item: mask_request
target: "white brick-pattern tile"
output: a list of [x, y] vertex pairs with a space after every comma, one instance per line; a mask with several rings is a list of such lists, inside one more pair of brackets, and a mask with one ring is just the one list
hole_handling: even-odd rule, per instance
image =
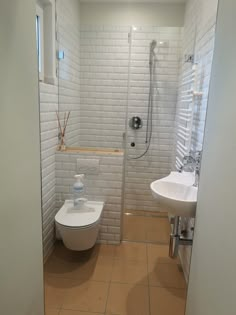
[[65, 51], [65, 59], [60, 62], [59, 71], [59, 77], [58, 84], [52, 85], [40, 83], [40, 110], [41, 132], [41, 149], [42, 171], [42, 203], [43, 225], [43, 236], [44, 258], [46, 259], [51, 252], [55, 241], [54, 218], [56, 211], [56, 185], [55, 162], [55, 154], [58, 141], [58, 126], [56, 116], [56, 111], [60, 110], [62, 118], [65, 111], [72, 110], [67, 131], [66, 138], [67, 145], [78, 145], [78, 138], [79, 134], [78, 130], [79, 114], [80, 92], [79, 67], [80, 63], [79, 50], [80, 37], [79, 20], [79, 2], [76, 0], [67, 0], [69, 1], [57, 0], [57, 18], [58, 44], [60, 49]]
[[129, 50], [128, 37], [129, 27], [90, 26], [82, 25], [81, 30], [80, 61], [81, 65], [80, 70], [80, 87], [81, 91], [80, 100], [80, 127], [79, 131], [80, 137], [80, 145], [86, 147], [123, 148], [123, 133], [125, 129], [127, 101], [128, 85], [128, 68]]
[[41, 138], [41, 156], [42, 178], [42, 205], [43, 227], [43, 240], [44, 256], [46, 259], [52, 250], [54, 242], [54, 219], [56, 207], [56, 203], [55, 186], [56, 182], [55, 169], [55, 153], [58, 141], [58, 126], [55, 112], [58, 110], [58, 90], [57, 86], [41, 83], [40, 84], [40, 116]]
[[57, 31], [58, 35], [57, 37], [59, 50], [64, 51], [64, 59], [60, 60], [58, 69], [59, 77], [59, 99], [58, 97], [60, 115], [63, 119], [64, 112], [72, 111], [71, 112], [66, 133], [66, 145], [71, 146], [79, 146], [79, 131], [80, 103], [80, 18], [79, 20], [80, 10], [79, 1], [75, 0], [57, 0]]
[[[203, 96], [199, 98], [195, 98], [191, 104], [193, 114], [192, 127], [190, 131], [191, 141], [188, 148], [194, 151], [202, 149], [205, 122], [211, 70], [214, 48], [215, 30], [217, 11], [218, 0], [204, 1], [206, 0], [189, 0], [186, 5], [186, 11], [183, 38], [183, 55], [194, 54], [197, 65], [197, 73], [194, 84], [197, 90], [203, 92]], [[183, 88], [183, 82], [187, 72], [191, 69], [192, 65], [189, 63], [184, 64], [182, 60], [179, 93], [176, 118], [177, 126], [179, 120], [180, 110], [183, 108], [187, 108], [185, 103], [181, 101], [181, 94], [191, 87], [185, 84]], [[191, 256], [191, 247], [181, 246], [180, 255], [186, 279], [188, 279]], [[174, 160], [179, 157], [178, 153], [174, 151]], [[191, 219], [188, 224], [191, 226], [195, 224]], [[177, 136], [176, 141], [182, 141]], [[187, 143], [182, 142], [184, 146]]]
[[[179, 65], [182, 40], [182, 28], [168, 27], [140, 27], [133, 33], [131, 47], [129, 45], [128, 36], [131, 30], [130, 26], [95, 26], [81, 25], [81, 44], [80, 48], [81, 66], [80, 82], [81, 86], [80, 123], [79, 135], [80, 139], [80, 145], [86, 147], [106, 147], [121, 148], [125, 146], [123, 134], [126, 128], [126, 112], [128, 108], [128, 118], [134, 115], [142, 116], [144, 123], [143, 129], [135, 133], [128, 128], [127, 141], [128, 158], [133, 157], [141, 154], [145, 149], [145, 136], [149, 87], [149, 49], [151, 40], [166, 41], [168, 47], [158, 49], [155, 79], [156, 83], [154, 95], [153, 140], [149, 154], [141, 160], [132, 161], [128, 159], [126, 168], [125, 205], [126, 209], [147, 210], [158, 211], [158, 206], [151, 196], [149, 185], [152, 181], [168, 174], [171, 169], [174, 133], [174, 124], [179, 72]], [[131, 149], [129, 144], [133, 141], [137, 142], [135, 149]]]
[[[160, 210], [159, 206], [152, 196], [150, 188], [150, 183], [155, 180], [168, 175], [171, 170], [172, 155], [174, 140], [174, 126], [178, 87], [179, 70], [182, 42], [182, 28], [176, 27], [138, 27], [132, 36], [131, 54], [130, 87], [128, 103], [128, 116], [129, 120], [133, 116], [140, 116], [143, 120], [143, 128], [137, 131], [134, 131], [128, 127], [127, 142], [127, 154], [125, 182], [125, 210], [145, 210], [156, 211]], [[149, 93], [149, 58], [150, 44], [152, 40], [161, 41], [166, 41], [166, 47], [158, 47], [156, 50], [156, 63], [154, 73], [153, 110], [153, 133], [149, 152], [143, 158], [136, 160], [130, 159], [139, 156], [145, 151], [146, 147], [145, 141], [147, 122], [147, 116]], [[132, 141], [136, 144], [134, 148], [130, 146]]]

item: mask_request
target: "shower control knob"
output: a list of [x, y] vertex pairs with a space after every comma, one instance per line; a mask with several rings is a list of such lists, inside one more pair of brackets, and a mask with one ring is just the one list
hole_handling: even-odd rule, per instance
[[131, 118], [129, 122], [130, 129], [131, 128], [135, 130], [139, 130], [138, 129], [142, 128], [143, 124], [142, 119], [140, 117], [136, 116], [135, 116]]
[[135, 142], [132, 142], [131, 145], [131, 147], [135, 147]]

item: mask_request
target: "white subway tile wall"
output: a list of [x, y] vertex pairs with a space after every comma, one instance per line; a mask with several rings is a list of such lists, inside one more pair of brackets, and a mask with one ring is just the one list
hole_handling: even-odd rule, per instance
[[[132, 37], [131, 58], [130, 79], [130, 83], [128, 103], [128, 118], [135, 116], [140, 116], [143, 120], [143, 127], [137, 131], [135, 131], [128, 127], [127, 140], [127, 154], [125, 184], [125, 207], [126, 211], [133, 210], [157, 211], [161, 208], [152, 196], [150, 188], [150, 183], [155, 180], [168, 175], [171, 171], [174, 140], [174, 131], [178, 86], [182, 41], [182, 28], [176, 27], [137, 27], [137, 30], [133, 32]], [[131, 159], [142, 155], [146, 148], [145, 140], [147, 124], [147, 119], [149, 92], [150, 77], [149, 70], [149, 60], [150, 44], [152, 40], [156, 40], [157, 44], [156, 53], [156, 60], [154, 74], [153, 101], [153, 131], [150, 149], [146, 155], [140, 159], [133, 160]], [[135, 147], [131, 147], [131, 142], [135, 142]], [[159, 42], [164, 42], [163, 46]]]
[[[188, 72], [191, 70], [193, 64], [182, 61], [182, 65], [176, 118], [177, 126], [179, 121], [181, 109], [190, 109], [193, 114], [192, 125], [190, 131], [190, 143], [188, 149], [192, 149], [194, 151], [202, 149], [205, 122], [211, 70], [214, 48], [215, 29], [217, 13], [218, 0], [204, 1], [206, 0], [191, 0], [187, 2], [186, 9], [184, 30], [183, 37], [183, 55], [194, 54], [197, 65], [197, 71], [194, 84], [196, 90], [203, 93], [202, 97], [193, 98], [191, 102], [186, 103], [181, 101], [181, 95], [184, 93], [190, 88], [191, 84], [183, 84]], [[186, 279], [188, 279], [191, 256], [191, 247], [182, 246], [179, 252], [181, 259]], [[178, 135], [175, 140], [180, 142], [184, 145], [187, 145]], [[173, 154], [174, 160], [181, 157], [177, 151]], [[189, 223], [190, 226], [195, 225], [192, 219]]]
[[80, 35], [79, 22], [79, 2], [76, 0], [67, 0], [69, 1], [57, 0], [57, 34], [58, 48], [65, 51], [65, 59], [60, 62], [59, 73], [59, 82], [55, 86], [50, 84], [40, 83], [40, 110], [41, 132], [41, 147], [42, 169], [42, 204], [43, 226], [43, 241], [44, 255], [45, 261], [50, 254], [53, 248], [55, 240], [54, 221], [54, 217], [56, 213], [56, 197], [55, 193], [56, 187], [55, 160], [55, 154], [58, 141], [58, 126], [56, 116], [56, 111], [60, 110], [62, 119], [65, 111], [72, 111], [67, 131], [66, 142], [69, 145], [77, 145], [79, 133], [78, 131], [79, 111], [79, 106], [80, 100], [79, 95], [80, 91], [79, 70], [79, 39]]
[[58, 140], [58, 126], [55, 112], [58, 110], [58, 90], [57, 86], [41, 83], [40, 84], [40, 116], [41, 138], [41, 156], [42, 178], [42, 205], [43, 227], [43, 243], [44, 255], [45, 260], [51, 252], [54, 244], [54, 218], [56, 211], [56, 197], [55, 192], [56, 186], [55, 163], [55, 153]]
[[74, 176], [77, 172], [80, 159], [99, 159], [99, 173], [94, 175], [89, 174], [85, 174], [85, 197], [94, 201], [104, 201], [105, 205], [104, 210], [102, 215], [100, 231], [98, 241], [102, 243], [111, 244], [116, 244], [120, 242], [121, 210], [122, 212], [122, 184], [123, 162], [123, 154], [121, 153], [114, 154], [104, 153], [68, 153], [56, 152], [56, 206], [58, 210], [66, 199], [73, 199], [73, 192]]
[[196, 48], [196, 62], [198, 65], [198, 70], [196, 86], [197, 90], [202, 91], [203, 95], [200, 99], [196, 99], [194, 103], [194, 112], [193, 119], [192, 134], [191, 149], [194, 151], [198, 150], [202, 150], [203, 141], [206, 116], [210, 81], [212, 65], [214, 50], [215, 37], [216, 15], [209, 20], [203, 29], [200, 28], [201, 32], [197, 33]]
[[[167, 47], [158, 47], [157, 52], [157, 58], [155, 78], [156, 85], [154, 94], [153, 137], [151, 148], [149, 154], [141, 160], [128, 160], [127, 165], [125, 196], [125, 204], [126, 210], [149, 210], [158, 211], [158, 206], [151, 196], [149, 185], [152, 181], [168, 174], [171, 168], [174, 134], [174, 124], [179, 72], [179, 65], [182, 42], [182, 28], [168, 27], [137, 27], [136, 31], [132, 31], [131, 52], [129, 44], [130, 27], [122, 26], [95, 26], [81, 25], [81, 74], [80, 81], [81, 85], [80, 124], [80, 145], [86, 147], [104, 147], [121, 148], [125, 145], [123, 135], [126, 128], [126, 113], [128, 105], [128, 118], [138, 114], [143, 120], [144, 124], [143, 129], [134, 133], [128, 128], [127, 141], [128, 156], [132, 157], [140, 155], [145, 149], [145, 134], [148, 104], [149, 82], [149, 50], [151, 40], [166, 41]], [[130, 144], [133, 140], [137, 143], [135, 149], [130, 149]]]
[[57, 0], [57, 38], [59, 50], [64, 51], [64, 59], [60, 60], [58, 64], [59, 82], [59, 100], [58, 98], [60, 115], [62, 121], [65, 113], [71, 111], [65, 138], [67, 146], [79, 146], [79, 129], [78, 131], [80, 112], [80, 62], [80, 8], [79, 1], [75, 0]]
[[123, 148], [123, 134], [125, 130], [127, 101], [128, 85], [128, 75], [129, 53], [128, 34], [131, 27], [113, 26], [93, 26], [81, 25], [81, 30], [80, 61], [81, 65], [80, 70], [80, 87], [81, 91], [80, 106], [80, 125], [79, 129], [80, 139], [80, 145], [84, 147], [119, 148]]

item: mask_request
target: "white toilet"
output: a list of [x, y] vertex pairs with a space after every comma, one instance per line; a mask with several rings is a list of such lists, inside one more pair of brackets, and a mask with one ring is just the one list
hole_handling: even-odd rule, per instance
[[58, 212], [55, 217], [56, 226], [57, 232], [63, 241], [64, 244], [68, 249], [76, 251], [81, 251], [86, 250], [92, 248], [95, 244], [98, 236], [100, 219], [102, 214], [104, 204], [103, 202], [89, 201], [85, 202], [81, 208], [77, 209], [74, 208], [73, 200], [66, 200], [62, 208]]

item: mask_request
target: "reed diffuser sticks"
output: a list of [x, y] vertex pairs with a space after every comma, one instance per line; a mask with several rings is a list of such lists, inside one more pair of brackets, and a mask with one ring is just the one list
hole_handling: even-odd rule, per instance
[[63, 121], [63, 125], [62, 127], [61, 121], [59, 116], [59, 112], [56, 112], [56, 114], [60, 131], [59, 135], [60, 139], [59, 150], [64, 151], [66, 149], [65, 140], [65, 136], [66, 130], [68, 123], [68, 122], [70, 115], [71, 112], [69, 110], [68, 114], [66, 111], [64, 114]]

